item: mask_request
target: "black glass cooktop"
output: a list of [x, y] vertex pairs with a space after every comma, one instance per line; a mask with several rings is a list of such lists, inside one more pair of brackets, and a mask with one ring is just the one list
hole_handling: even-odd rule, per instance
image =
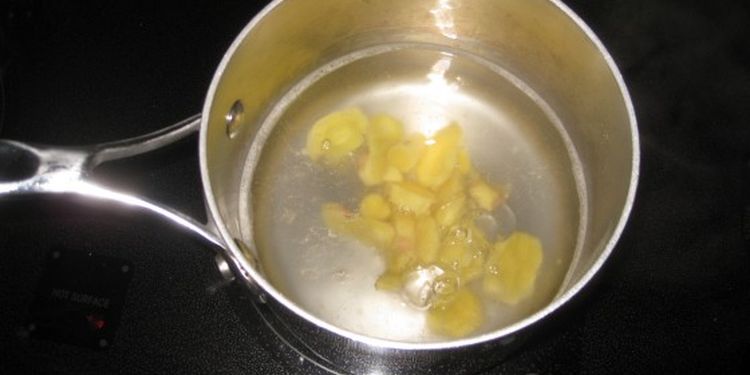
[[[642, 161], [640, 185], [630, 221], [614, 253], [592, 284], [562, 312], [542, 323], [544, 328], [507, 360], [486, 373], [741, 373], [750, 369], [750, 37], [750, 9], [740, 1], [618, 0], [593, 1], [573, 0], [566, 2], [595, 30], [618, 63], [631, 90], [641, 131]], [[72, 197], [38, 197], [0, 202], [0, 372], [53, 374], [174, 374], [311, 373], [312, 367], [289, 351], [263, 325], [247, 302], [248, 295], [239, 287], [224, 284], [205, 245], [143, 212], [87, 203]], [[63, 146], [114, 140], [150, 132], [199, 112], [215, 66], [239, 30], [266, 4], [261, 1], [138, 2], [9, 0], [0, 3], [0, 137]], [[203, 212], [195, 136], [168, 149], [107, 166], [98, 175], [112, 185], [137, 191], [201, 218]]]

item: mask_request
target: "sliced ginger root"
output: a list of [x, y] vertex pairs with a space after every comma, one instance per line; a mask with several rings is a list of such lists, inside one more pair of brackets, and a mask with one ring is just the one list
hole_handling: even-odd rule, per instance
[[372, 118], [366, 133], [368, 152], [358, 172], [360, 178], [365, 186], [374, 186], [382, 183], [386, 177], [390, 180], [401, 180], [400, 171], [394, 168], [390, 170], [388, 162], [387, 154], [390, 147], [400, 142], [403, 137], [403, 126], [398, 120], [386, 115], [380, 115]]
[[462, 146], [463, 138], [462, 130], [457, 124], [453, 123], [437, 132], [434, 138], [434, 143], [428, 146], [423, 153], [416, 166], [416, 174], [418, 183], [425, 187], [433, 189], [438, 187], [450, 177], [457, 164], [459, 157], [460, 147]]
[[322, 206], [322, 217], [327, 227], [337, 233], [353, 237], [360, 241], [379, 248], [384, 248], [389, 247], [395, 235], [395, 231], [390, 223], [376, 219], [368, 218], [352, 213], [338, 203], [327, 203]]
[[474, 181], [469, 188], [469, 194], [479, 207], [487, 211], [492, 211], [507, 199], [505, 190], [497, 189], [493, 188], [481, 178]]
[[483, 283], [483, 288], [486, 293], [497, 300], [513, 305], [517, 304], [520, 300], [529, 295], [532, 291], [543, 256], [541, 242], [535, 237], [523, 232], [513, 232], [505, 241], [497, 242], [490, 251], [485, 267], [485, 273]]
[[388, 196], [389, 200], [398, 210], [411, 213], [418, 215], [423, 215], [429, 212], [435, 200], [435, 197], [433, 192], [413, 182], [404, 182], [400, 183], [389, 184], [387, 188]]
[[388, 163], [402, 173], [408, 173], [414, 168], [419, 160], [425, 148], [425, 137], [419, 133], [413, 133], [408, 136], [400, 143], [394, 145], [388, 150], [387, 157]]
[[485, 321], [481, 299], [474, 291], [512, 306], [531, 295], [543, 255], [540, 240], [525, 232], [515, 232], [508, 238], [493, 244], [475, 224], [475, 218], [491, 212], [508, 199], [507, 189], [489, 183], [476, 170], [464, 145], [462, 128], [454, 122], [441, 129], [430, 140], [420, 133], [404, 134], [404, 125], [393, 117], [382, 115], [367, 118], [359, 109], [351, 108], [324, 116], [314, 124], [308, 135], [306, 150], [311, 159], [329, 165], [338, 163], [346, 156], [356, 152], [360, 155], [357, 173], [366, 190], [356, 210], [349, 210], [339, 203], [325, 203], [321, 210], [323, 221], [330, 230], [377, 248], [385, 260], [385, 270], [376, 280], [375, 289], [403, 293], [414, 273], [436, 268], [442, 270], [432, 279], [434, 291], [427, 313], [427, 325], [434, 333], [450, 337], [464, 337], [476, 331]]
[[308, 132], [306, 146], [305, 150], [308, 156], [314, 161], [322, 160], [329, 164], [335, 164], [341, 161], [344, 157], [360, 147], [364, 141], [364, 134], [368, 124], [368, 119], [359, 109], [351, 108], [336, 112], [323, 117], [314, 123], [312, 129]]
[[444, 304], [439, 305], [430, 309], [427, 315], [427, 322], [428, 326], [433, 332], [447, 336], [457, 338], [463, 337], [473, 332], [480, 327], [484, 320], [484, 312], [479, 298], [466, 288], [456, 291], [452, 300]]
[[362, 216], [366, 218], [381, 220], [385, 220], [390, 216], [392, 211], [390, 205], [382, 195], [376, 193], [372, 193], [365, 196], [360, 203], [359, 209]]

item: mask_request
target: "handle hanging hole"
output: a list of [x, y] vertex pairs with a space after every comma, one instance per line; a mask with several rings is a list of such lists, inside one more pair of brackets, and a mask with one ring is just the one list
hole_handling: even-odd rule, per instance
[[234, 139], [239, 131], [240, 126], [242, 122], [244, 115], [244, 106], [240, 100], [236, 100], [233, 104], [228, 112], [225, 116], [226, 134], [230, 139]]

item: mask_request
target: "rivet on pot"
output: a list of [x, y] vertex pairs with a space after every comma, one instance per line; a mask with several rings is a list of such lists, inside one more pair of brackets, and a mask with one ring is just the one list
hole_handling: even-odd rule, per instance
[[238, 132], [244, 116], [244, 106], [240, 100], [236, 100], [231, 107], [225, 116], [226, 134], [231, 140], [236, 136]]
[[225, 258], [220, 254], [216, 254], [214, 259], [216, 263], [218, 269], [221, 275], [224, 280], [230, 282], [234, 280], [235, 276]]

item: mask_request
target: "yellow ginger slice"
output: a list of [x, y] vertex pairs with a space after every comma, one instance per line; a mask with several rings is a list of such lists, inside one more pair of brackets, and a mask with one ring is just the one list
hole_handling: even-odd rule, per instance
[[465, 148], [461, 148], [463, 149], [459, 150], [457, 164], [457, 169], [461, 174], [466, 175], [472, 172], [473, 168], [470, 157], [468, 152]]
[[436, 260], [440, 246], [440, 234], [438, 226], [435, 220], [430, 216], [423, 216], [417, 218], [415, 227], [417, 256], [419, 261], [424, 264], [428, 264], [433, 262]]
[[505, 191], [493, 188], [482, 179], [478, 179], [472, 183], [468, 190], [469, 194], [479, 207], [487, 211], [492, 211], [506, 200], [507, 196]]
[[391, 208], [389, 202], [381, 195], [376, 193], [372, 193], [365, 196], [360, 203], [360, 214], [365, 218], [380, 220], [386, 220], [391, 214]]
[[400, 250], [393, 248], [386, 253], [386, 271], [392, 273], [397, 274], [401, 274], [409, 269], [413, 268], [417, 263], [417, 254], [414, 249]]
[[398, 273], [386, 272], [379, 276], [375, 283], [375, 287], [377, 290], [390, 291], [394, 292], [398, 291], [402, 288], [403, 284], [403, 276]]
[[393, 224], [396, 231], [397, 236], [406, 238], [411, 240], [415, 240], [415, 221], [414, 217], [408, 214], [398, 213], [393, 216]]
[[484, 264], [488, 245], [481, 231], [471, 226], [464, 227], [458, 226], [444, 238], [439, 255], [438, 261], [447, 266], [460, 275], [464, 283], [470, 282], [482, 276], [484, 269]]
[[515, 232], [504, 241], [496, 243], [491, 250], [485, 265], [485, 271], [483, 283], [484, 290], [487, 294], [500, 301], [513, 305], [531, 294], [543, 256], [542, 246], [539, 240], [532, 235], [522, 232]]
[[389, 171], [388, 166], [387, 154], [390, 147], [395, 144], [399, 143], [403, 137], [403, 126], [398, 120], [386, 115], [379, 115], [371, 118], [366, 134], [368, 152], [363, 164], [361, 165], [358, 173], [361, 180], [366, 186], [374, 186], [383, 182], [386, 174], [389, 180], [400, 180], [399, 174], [394, 174], [394, 171]]
[[482, 275], [484, 256], [482, 252], [472, 249], [465, 243], [450, 243], [445, 245], [441, 248], [439, 260], [441, 263], [450, 265], [452, 269], [460, 275], [463, 282], [469, 282], [476, 279]]
[[433, 189], [438, 187], [446, 181], [451, 175], [458, 161], [458, 156], [460, 148], [462, 144], [462, 129], [456, 124], [452, 124], [437, 132], [434, 138], [434, 143], [428, 146], [422, 155], [416, 167], [416, 174], [417, 180], [422, 186]]
[[436, 195], [437, 200], [441, 203], [446, 203], [458, 197], [465, 196], [466, 194], [466, 179], [462, 176], [460, 172], [455, 171], [437, 190]]
[[400, 121], [388, 115], [381, 114], [375, 116], [370, 119], [370, 126], [367, 130], [367, 134], [368, 142], [381, 142], [386, 145], [390, 146], [399, 142], [403, 139], [404, 134], [403, 125]]
[[448, 202], [443, 204], [435, 210], [434, 215], [433, 215], [440, 227], [444, 229], [452, 226], [462, 219], [466, 212], [466, 197], [460, 196]]
[[327, 203], [322, 206], [322, 217], [327, 227], [336, 233], [347, 236], [353, 237], [359, 241], [376, 247], [380, 249], [385, 249], [389, 247], [395, 236], [395, 231], [390, 223], [379, 220], [364, 217], [352, 213], [347, 210], [342, 205], [335, 203]]
[[402, 182], [398, 183], [389, 184], [387, 188], [387, 195], [389, 200], [398, 210], [403, 211], [410, 212], [417, 215], [423, 215], [429, 212], [435, 200], [434, 193], [412, 182]]
[[425, 137], [420, 133], [413, 133], [406, 137], [404, 141], [394, 145], [388, 150], [387, 157], [388, 163], [402, 173], [409, 173], [419, 160], [425, 147]]
[[387, 165], [385, 171], [383, 174], [382, 179], [385, 182], [400, 182], [404, 180], [403, 175], [397, 168], [391, 165]]
[[463, 288], [457, 291], [454, 298], [450, 302], [432, 307], [428, 312], [427, 317], [427, 323], [429, 328], [434, 332], [442, 335], [456, 338], [466, 336], [478, 329], [484, 321], [484, 313], [479, 298], [473, 293], [467, 289]]
[[434, 294], [431, 299], [432, 305], [436, 307], [445, 305], [451, 302], [456, 297], [456, 293], [459, 291], [462, 284], [461, 277], [456, 273], [446, 269], [443, 274], [437, 276], [433, 281], [433, 287]]
[[322, 160], [330, 164], [334, 164], [339, 162], [347, 155], [361, 146], [364, 140], [364, 134], [368, 124], [366, 116], [358, 108], [349, 108], [329, 114], [316, 121], [307, 136], [306, 148], [305, 149], [308, 156], [314, 161]]

